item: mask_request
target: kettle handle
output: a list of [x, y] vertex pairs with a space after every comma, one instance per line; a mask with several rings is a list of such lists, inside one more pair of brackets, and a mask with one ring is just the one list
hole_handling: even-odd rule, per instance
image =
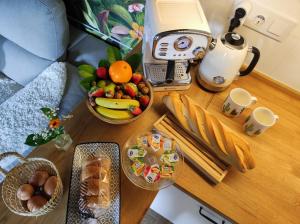
[[242, 71], [240, 71], [240, 76], [245, 76], [251, 73], [256, 65], [260, 57], [260, 53], [259, 49], [253, 46], [249, 48], [249, 51], [254, 54], [254, 55], [250, 63], [246, 69]]

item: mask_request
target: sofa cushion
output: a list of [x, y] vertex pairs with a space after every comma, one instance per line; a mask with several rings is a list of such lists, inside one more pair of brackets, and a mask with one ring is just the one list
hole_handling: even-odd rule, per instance
[[15, 81], [10, 79], [0, 72], [0, 104], [1, 104], [5, 101], [10, 97], [12, 96], [21, 89], [24, 87], [17, 83]]
[[48, 66], [54, 62], [43, 58], [36, 56], [22, 48], [0, 35], [0, 70], [7, 76], [13, 80], [24, 86], [30, 82]]
[[40, 57], [50, 60], [55, 60], [64, 54], [66, 48], [69, 40], [69, 32], [64, 3], [60, 0], [28, 0], [24, 1], [16, 0], [10, 0], [8, 1], [0, 1], [0, 7], [1, 11], [0, 16], [0, 34], [30, 52]]

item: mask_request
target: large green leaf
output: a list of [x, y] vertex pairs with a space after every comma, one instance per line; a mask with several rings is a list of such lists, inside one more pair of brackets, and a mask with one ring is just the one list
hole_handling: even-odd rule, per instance
[[89, 16], [85, 11], [82, 11], [84, 17], [87, 22], [93, 29], [98, 30], [99, 30], [97, 22], [96, 22], [90, 17]]
[[122, 24], [120, 22], [120, 21], [110, 14], [108, 17], [108, 22], [107, 22], [110, 27], [114, 27], [114, 26]]
[[103, 33], [102, 34], [100, 30], [98, 30], [98, 31], [93, 28], [93, 29], [89, 27], [86, 27], [87, 31], [95, 35], [96, 36], [100, 37], [101, 39], [105, 40], [109, 38], [109, 36]]
[[119, 49], [115, 47], [111, 46], [110, 46], [108, 47], [107, 48], [107, 58], [110, 64], [114, 63], [115, 61], [122, 60], [122, 57]]
[[91, 87], [91, 84], [94, 80], [95, 82], [95, 77], [89, 77], [87, 78], [86, 78], [80, 81], [80, 85], [86, 90], [89, 91]]
[[132, 45], [134, 42], [136, 40], [129, 36], [126, 37], [122, 38], [121, 42], [124, 47], [129, 48], [127, 49], [132, 50]]
[[112, 6], [110, 10], [111, 12], [119, 17], [123, 20], [130, 26], [133, 22], [133, 20], [130, 14], [127, 9], [126, 10], [123, 6], [116, 4], [112, 5]]
[[134, 54], [130, 56], [129, 56], [126, 60], [131, 66], [134, 73], [140, 65], [142, 61], [142, 54], [140, 53], [136, 53], [138, 54]]
[[84, 0], [84, 2], [86, 10], [83, 10], [82, 12], [84, 17], [90, 26], [91, 26], [95, 29], [100, 32], [99, 27], [98, 20], [94, 14], [87, 0]]
[[109, 61], [106, 59], [101, 59], [98, 64], [98, 67], [104, 67], [108, 69], [110, 65]]

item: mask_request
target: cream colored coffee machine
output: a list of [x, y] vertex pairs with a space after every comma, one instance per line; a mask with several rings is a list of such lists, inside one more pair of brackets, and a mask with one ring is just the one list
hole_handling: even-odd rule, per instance
[[146, 2], [143, 47], [143, 62], [144, 72], [147, 79], [153, 86], [155, 91], [182, 90], [189, 89], [191, 82], [191, 77], [188, 70], [188, 65], [190, 60], [194, 60], [201, 59], [205, 54], [211, 39], [211, 35], [210, 30], [199, 0], [147, 0]]

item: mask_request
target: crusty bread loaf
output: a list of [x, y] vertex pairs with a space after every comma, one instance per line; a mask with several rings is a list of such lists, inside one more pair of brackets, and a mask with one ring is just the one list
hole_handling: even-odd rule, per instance
[[180, 95], [175, 92], [173, 92], [163, 98], [163, 101], [168, 108], [183, 127], [185, 129], [192, 134], [210, 149], [214, 152], [216, 156], [228, 164], [235, 166], [239, 171], [244, 172], [248, 169], [251, 169], [255, 167], [254, 160], [250, 150], [249, 144], [230, 129], [219, 121], [216, 117], [212, 115], [186, 95]]

